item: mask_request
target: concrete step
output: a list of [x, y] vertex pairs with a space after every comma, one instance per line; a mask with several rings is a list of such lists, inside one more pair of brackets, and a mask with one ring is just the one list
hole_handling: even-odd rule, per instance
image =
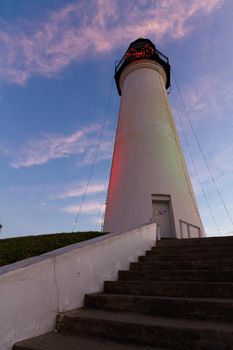
[[105, 281], [104, 286], [104, 293], [117, 294], [142, 295], [160, 296], [169, 297], [180, 297], [203, 298], [233, 298], [233, 283], [229, 282], [190, 282], [168, 281]]
[[229, 263], [227, 262], [231, 262], [233, 267], [233, 253], [229, 252], [223, 253], [210, 253], [212, 252], [207, 253], [203, 253], [185, 254], [185, 253], [178, 255], [170, 255], [166, 254], [162, 255], [155, 254], [148, 252], [147, 255], [141, 256], [139, 256], [138, 260], [139, 262], [144, 261], [188, 261], [186, 262], [193, 261], [204, 261], [212, 260], [216, 262], [220, 262], [218, 261]]
[[129, 280], [134, 281], [140, 281], [144, 280], [149, 281], [180, 281], [213, 282], [233, 282], [233, 270], [191, 270], [146, 270], [144, 271], [135, 269], [131, 271], [119, 271], [118, 276], [119, 276], [118, 280], [125, 281]]
[[182, 247], [191, 246], [203, 246], [212, 245], [210, 246], [217, 245], [215, 246], [224, 245], [233, 245], [233, 236], [224, 236], [222, 237], [211, 237], [201, 238], [181, 239], [169, 239], [161, 240], [157, 241], [157, 246], [160, 247], [165, 247], [184, 246]]
[[112, 339], [124, 342], [162, 347], [183, 350], [233, 350], [233, 325], [228, 323], [221, 323], [192, 320], [187, 320], [163, 318], [145, 315], [139, 315], [132, 313], [126, 313], [95, 310], [83, 310], [75, 310], [65, 313], [59, 317], [57, 325], [60, 332], [70, 334], [86, 336], [93, 336]]
[[180, 245], [182, 246], [163, 247], [157, 246], [152, 247], [151, 250], [147, 251], [149, 253], [147, 254], [166, 255], [164, 254], [171, 255], [187, 254], [200, 253], [232, 253], [233, 255], [233, 245], [222, 245], [218, 246], [214, 245], [202, 245], [184, 246]]
[[14, 345], [13, 350], [169, 350], [169, 349], [139, 346], [130, 344], [124, 344], [98, 338], [84, 338], [86, 337], [68, 335], [52, 333], [48, 333], [47, 335], [40, 336], [18, 343]]
[[217, 262], [213, 260], [210, 260], [206, 261], [153, 261], [147, 262], [149, 261], [132, 263], [130, 265], [130, 270], [139, 270], [143, 271], [148, 270], [227, 270], [225, 269], [232, 270], [233, 268], [233, 262], [231, 261], [219, 261]]
[[218, 299], [176, 298], [162, 297], [130, 295], [106, 294], [89, 294], [85, 296], [85, 308], [91, 309], [90, 308], [121, 312], [131, 312], [143, 314], [153, 315], [161, 317], [177, 317], [182, 318], [218, 321], [233, 322], [233, 299]]

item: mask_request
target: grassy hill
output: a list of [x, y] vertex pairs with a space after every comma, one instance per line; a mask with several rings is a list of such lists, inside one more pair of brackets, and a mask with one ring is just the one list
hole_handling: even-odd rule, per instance
[[69, 245], [83, 241], [103, 235], [105, 233], [89, 231], [91, 232], [60, 233], [44, 235], [32, 236], [21, 237], [4, 239], [0, 239], [0, 266], [9, 264], [28, 258], [35, 256]]

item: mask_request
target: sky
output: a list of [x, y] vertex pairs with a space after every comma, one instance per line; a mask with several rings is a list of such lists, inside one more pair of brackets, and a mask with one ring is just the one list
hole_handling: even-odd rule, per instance
[[0, 221], [3, 226], [0, 238], [58, 232], [64, 232], [101, 229], [105, 204], [118, 111], [120, 101], [113, 78], [115, 61], [121, 58], [131, 42], [139, 37], [146, 37], [153, 41], [158, 49], [169, 57], [172, 70], [171, 89], [169, 99], [185, 155], [203, 223], [207, 236], [233, 234], [233, 34], [233, 2], [229, 0], [61, 0], [0, 0]]

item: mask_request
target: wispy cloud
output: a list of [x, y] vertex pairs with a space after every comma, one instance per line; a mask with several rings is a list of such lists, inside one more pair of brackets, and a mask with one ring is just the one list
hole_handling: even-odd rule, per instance
[[[70, 189], [62, 192], [53, 196], [53, 199], [63, 199], [79, 197], [83, 196], [84, 192], [86, 188], [86, 184], [82, 183], [74, 186]], [[86, 194], [89, 195], [94, 195], [106, 192], [106, 183], [100, 182], [100, 183], [89, 184]]]
[[[199, 143], [200, 149], [195, 139], [187, 116], [184, 112], [181, 101], [177, 98], [175, 102], [174, 112], [184, 147], [195, 193], [199, 199], [204, 198], [202, 188], [211, 203], [211, 198], [216, 197], [218, 202], [222, 204], [218, 194], [219, 189], [228, 207], [225, 190], [232, 183], [233, 173], [233, 167], [232, 156], [233, 152], [232, 137], [233, 123], [231, 122], [233, 110], [233, 84], [230, 77], [220, 71], [213, 75], [203, 75], [189, 85], [183, 87], [182, 93], [186, 107]], [[190, 156], [189, 149], [191, 152], [192, 156], [197, 172], [197, 174], [194, 168]], [[178, 97], [176, 89], [174, 89], [175, 93], [176, 97]], [[204, 162], [202, 154], [203, 153], [206, 161]], [[209, 171], [205, 163], [208, 163]], [[187, 142], [189, 147], [188, 151]]]
[[192, 28], [191, 20], [198, 15], [207, 15], [211, 13], [222, 4], [224, 0], [195, 0], [191, 1], [183, 0], [151, 0], [146, 2], [142, 0], [133, 1], [101, 0], [92, 0], [88, 1], [76, 1], [47, 14], [46, 19], [39, 21], [22, 20], [16, 23], [3, 23], [3, 28], [0, 32], [0, 45], [1, 49], [0, 64], [0, 78], [4, 80], [18, 84], [24, 84], [33, 75], [37, 74], [48, 77], [54, 75], [73, 61], [78, 60], [90, 54], [104, 53], [128, 44], [128, 42], [140, 36], [148, 36], [157, 42], [166, 36], [175, 39], [185, 36]]
[[[226, 108], [229, 109], [229, 108], [233, 109], [233, 93], [232, 95], [233, 87], [233, 81], [229, 79], [229, 75], [228, 77], [220, 74], [216, 74], [215, 76], [209, 75], [203, 76], [197, 80], [192, 83], [192, 86], [185, 87], [183, 93], [186, 104], [189, 110], [195, 118], [195, 120], [199, 120], [205, 118], [207, 114], [211, 113], [212, 116], [214, 114], [218, 116], [218, 118], [222, 119], [226, 112]], [[224, 109], [225, 113], [221, 113]]]
[[[232, 155], [233, 151], [232, 138], [232, 131], [233, 125], [231, 116], [233, 112], [233, 81], [227, 76], [217, 72], [215, 76], [205, 75], [188, 85], [184, 86], [182, 93], [186, 110], [184, 110], [183, 105], [177, 93], [177, 89], [174, 89], [176, 98], [174, 102], [173, 110], [181, 137], [184, 141], [184, 147], [188, 153], [186, 142], [188, 143], [197, 167], [197, 169], [202, 169], [199, 175], [201, 180], [205, 182], [210, 176], [206, 168], [203, 169], [203, 158], [198, 145], [193, 134], [191, 124], [204, 154], [213, 171], [214, 175], [218, 177], [233, 171]], [[208, 127], [209, 133], [203, 133], [203, 127]]]
[[[100, 126], [95, 124], [90, 126], [84, 127], [67, 136], [55, 134], [42, 134], [40, 137], [30, 140], [24, 145], [18, 149], [13, 151], [8, 151], [13, 159], [10, 164], [13, 168], [32, 167], [30, 166], [45, 164], [54, 159], [66, 158], [72, 155], [80, 155], [79, 164], [87, 164], [93, 161], [93, 159], [99, 139], [99, 134]], [[100, 145], [98, 156], [98, 160], [110, 158], [112, 153], [112, 139], [103, 139]], [[108, 132], [105, 137], [109, 137]]]
[[[89, 214], [100, 213], [98, 212], [103, 213], [103, 212], [105, 208], [105, 204], [102, 202], [96, 202], [92, 201], [94, 202], [88, 202], [83, 204], [81, 212], [85, 214]], [[79, 203], [78, 205], [73, 205], [67, 206], [61, 210], [63, 211], [63, 212], [71, 214], [77, 214], [79, 211], [80, 207]]]
[[[233, 161], [232, 163], [233, 146], [231, 142], [231, 137], [230, 132], [225, 134], [225, 138], [221, 137], [217, 139], [214, 135], [209, 134], [202, 150], [205, 157], [206, 162], [204, 162], [203, 157], [200, 152], [196, 152], [193, 146], [190, 143], [189, 145], [193, 160], [192, 163], [187, 147], [184, 147], [187, 157], [187, 161], [192, 181], [195, 191], [196, 195], [201, 196], [202, 198], [203, 194], [200, 186], [200, 182], [203, 189], [206, 194], [214, 193], [217, 195], [216, 183], [218, 188], [221, 191], [228, 186], [232, 184], [233, 174]], [[196, 169], [194, 170], [193, 161]], [[206, 163], [209, 165], [207, 169]]]

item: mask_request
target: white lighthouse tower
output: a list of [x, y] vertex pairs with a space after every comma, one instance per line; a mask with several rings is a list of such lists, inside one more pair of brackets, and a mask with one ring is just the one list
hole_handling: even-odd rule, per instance
[[168, 58], [158, 51], [150, 40], [141, 38], [131, 43], [126, 53], [116, 68], [115, 79], [118, 91], [121, 96], [119, 115], [106, 208], [104, 226], [104, 232], [111, 232], [126, 231], [156, 221], [160, 226], [160, 233], [162, 238], [184, 238], [204, 236], [204, 232], [184, 158], [168, 100], [166, 90], [170, 85], [170, 67]]

